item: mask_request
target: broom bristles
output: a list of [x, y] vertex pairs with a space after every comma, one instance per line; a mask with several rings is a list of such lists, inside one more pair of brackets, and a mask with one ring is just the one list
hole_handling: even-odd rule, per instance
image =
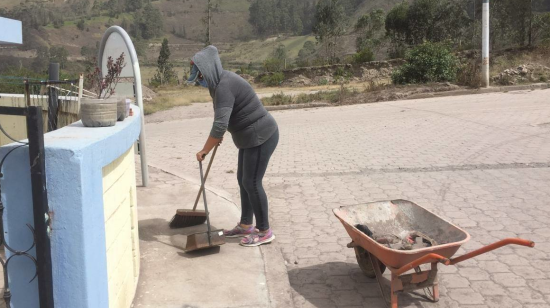
[[[189, 227], [203, 224], [206, 220], [206, 216], [204, 212], [203, 211], [203, 215], [180, 215], [179, 210], [178, 212], [171, 220], [169, 225], [171, 229], [173, 229]], [[188, 213], [186, 214], [192, 213], [194, 212], [186, 212]], [[195, 212], [195, 213], [199, 214], [201, 212]]]

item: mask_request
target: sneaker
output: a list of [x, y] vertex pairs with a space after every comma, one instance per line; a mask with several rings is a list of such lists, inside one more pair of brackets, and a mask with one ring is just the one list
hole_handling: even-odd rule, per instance
[[231, 230], [224, 230], [224, 233], [225, 237], [230, 238], [244, 237], [245, 236], [250, 235], [257, 231], [253, 226], [247, 229], [240, 227], [240, 223], [238, 223], [236, 227]]
[[272, 242], [275, 238], [275, 236], [270, 228], [267, 232], [262, 232], [264, 233], [257, 232], [253, 234], [249, 235], [245, 237], [241, 240], [240, 245], [248, 247], [254, 247]]

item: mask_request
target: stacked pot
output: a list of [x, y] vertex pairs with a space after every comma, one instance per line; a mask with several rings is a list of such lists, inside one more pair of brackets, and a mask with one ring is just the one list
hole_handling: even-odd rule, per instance
[[80, 112], [83, 125], [87, 127], [105, 127], [114, 126], [117, 121], [123, 121], [128, 116], [129, 108], [129, 104], [126, 99], [122, 98], [94, 99], [83, 99], [81, 101]]

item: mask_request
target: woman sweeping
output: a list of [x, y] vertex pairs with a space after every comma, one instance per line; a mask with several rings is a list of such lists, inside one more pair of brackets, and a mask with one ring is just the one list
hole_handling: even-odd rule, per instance
[[[241, 205], [242, 213], [240, 222], [233, 229], [224, 231], [225, 237], [244, 237], [239, 244], [243, 246], [257, 246], [271, 242], [275, 237], [269, 225], [267, 196], [262, 183], [270, 158], [278, 144], [279, 136], [277, 123], [264, 107], [250, 84], [240, 76], [232, 72], [223, 70], [217, 48], [213, 46], [208, 46], [192, 58], [189, 83], [198, 83], [202, 86], [208, 88], [214, 104], [214, 122], [208, 138], [202, 150], [196, 154], [197, 160], [202, 161], [216, 145], [220, 144], [226, 131], [230, 131], [234, 143], [239, 150], [237, 179], [240, 187]], [[253, 215], [256, 219], [256, 227], [253, 223]]]

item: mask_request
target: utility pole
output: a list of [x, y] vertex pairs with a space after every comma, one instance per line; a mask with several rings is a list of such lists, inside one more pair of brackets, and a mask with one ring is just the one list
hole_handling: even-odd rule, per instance
[[489, 0], [483, 0], [482, 15], [482, 87], [489, 87], [490, 83], [489, 82], [489, 38], [490, 33], [489, 28]]

